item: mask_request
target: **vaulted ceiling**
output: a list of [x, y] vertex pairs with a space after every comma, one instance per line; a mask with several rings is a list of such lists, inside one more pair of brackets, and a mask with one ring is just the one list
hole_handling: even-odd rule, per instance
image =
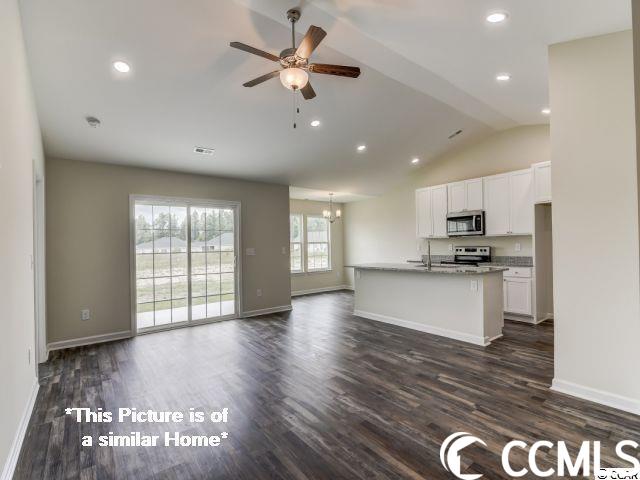
[[[503, 128], [549, 121], [539, 112], [547, 103], [547, 46], [552, 43], [631, 28], [629, 0], [303, 0], [302, 17], [298, 25], [299, 39], [310, 24], [321, 26], [329, 33], [312, 58], [315, 62], [360, 65], [363, 74], [357, 80], [311, 74], [317, 98], [302, 102], [295, 131], [292, 127], [292, 95], [276, 78], [253, 88], [243, 88], [242, 83], [274, 69], [270, 61], [229, 48], [229, 41], [239, 41], [277, 54], [291, 42], [285, 11], [299, 3], [283, 0], [110, 0], [104, 3], [81, 0], [21, 0], [22, 15], [36, 98], [48, 156], [153, 167], [282, 183], [306, 188], [368, 195], [379, 194], [434, 157], [465, 142], [470, 142]], [[497, 9], [509, 12], [508, 21], [495, 25], [485, 22], [486, 14]], [[133, 67], [128, 75], [119, 74], [111, 68], [114, 60], [124, 60]], [[216, 149], [212, 157], [193, 154], [195, 145]], [[90, 128], [84, 120], [89, 114], [102, 120], [100, 128]], [[511, 73], [512, 80], [503, 85], [494, 78], [501, 72]], [[464, 132], [450, 141], [449, 135], [459, 129]], [[322, 121], [316, 129], [308, 124], [315, 119]], [[355, 150], [361, 144], [368, 146], [363, 153]], [[420, 157], [418, 167], [409, 161]]]

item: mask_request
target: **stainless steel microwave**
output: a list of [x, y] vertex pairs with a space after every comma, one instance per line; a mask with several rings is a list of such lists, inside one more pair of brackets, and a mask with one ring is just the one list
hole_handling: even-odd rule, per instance
[[449, 213], [447, 216], [447, 233], [449, 237], [466, 236], [479, 236], [485, 234], [485, 212], [481, 210], [476, 211], [465, 211], [453, 213]]

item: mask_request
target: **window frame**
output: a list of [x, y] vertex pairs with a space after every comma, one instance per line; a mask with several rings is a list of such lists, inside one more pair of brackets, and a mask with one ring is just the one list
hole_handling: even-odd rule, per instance
[[[130, 335], [135, 336], [165, 330], [215, 322], [244, 316], [244, 306], [242, 284], [242, 257], [240, 247], [242, 243], [242, 213], [241, 202], [229, 200], [207, 199], [153, 195], [129, 194], [129, 224], [130, 258], [129, 262], [130, 272], [130, 303], [131, 325]], [[235, 280], [234, 284], [235, 300], [235, 314], [195, 320], [191, 319], [191, 262], [188, 263], [188, 319], [186, 323], [161, 325], [139, 331], [137, 325], [136, 242], [136, 223], [135, 210], [136, 204], [148, 204], [152, 205], [158, 203], [170, 206], [187, 206], [188, 223], [187, 228], [187, 253], [191, 256], [190, 223], [190, 208], [194, 207], [217, 208], [230, 208], [235, 210], [234, 230], [235, 234], [234, 242], [235, 260]]]
[[[317, 213], [310, 214], [295, 212], [290, 212], [290, 221], [289, 225], [291, 229], [291, 217], [295, 215], [302, 217], [302, 238], [301, 261], [302, 269], [298, 271], [291, 270], [291, 262], [289, 262], [290, 266], [290, 275], [294, 276], [299, 275], [304, 275], [330, 272], [333, 270], [332, 263], [332, 223], [321, 214]], [[308, 269], [308, 245], [309, 245], [307, 233], [307, 219], [310, 217], [323, 219], [327, 224], [327, 242], [311, 242], [314, 244], [322, 244], [327, 243], [328, 249], [328, 267], [326, 268]], [[290, 257], [292, 252], [291, 245], [293, 243], [298, 243], [300, 242], [290, 242]]]
[[[289, 246], [290, 260], [289, 264], [290, 268], [290, 274], [294, 275], [299, 274], [305, 273], [305, 250], [306, 226], [305, 215], [301, 213], [290, 213], [289, 223], [290, 231]], [[301, 236], [300, 242], [291, 242], [291, 233], [292, 217], [295, 216], [300, 218], [300, 229], [301, 227], [300, 238]], [[300, 244], [300, 270], [293, 270], [292, 267], [291, 260], [293, 249], [294, 244]]]
[[[331, 251], [331, 222], [321, 214], [307, 214], [304, 221], [305, 231], [305, 271], [308, 273], [329, 272], [332, 270]], [[308, 233], [307, 225], [309, 217], [323, 220], [327, 226], [327, 242], [309, 242], [307, 233]], [[327, 268], [309, 268], [308, 259], [309, 245], [322, 245], [326, 243], [327, 245]]]

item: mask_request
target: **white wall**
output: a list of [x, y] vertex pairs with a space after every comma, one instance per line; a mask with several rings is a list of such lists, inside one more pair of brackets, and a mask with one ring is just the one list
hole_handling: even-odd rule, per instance
[[0, 63], [2, 67], [2, 75], [0, 79], [0, 205], [0, 223], [2, 230], [0, 237], [0, 295], [2, 334], [2, 346], [0, 350], [0, 384], [2, 388], [0, 395], [0, 469], [4, 468], [3, 475], [9, 475], [16, 451], [15, 439], [36, 381], [34, 329], [34, 279], [31, 267], [31, 256], [33, 252], [33, 172], [43, 175], [43, 160], [40, 135], [24, 49], [17, 0], [0, 0]]
[[555, 373], [554, 386], [560, 390], [640, 412], [640, 377], [637, 372], [640, 335], [640, 294], [638, 200], [638, 187], [634, 98], [634, 69], [631, 31], [618, 33], [550, 46], [550, 89], [552, 117], [551, 136], [553, 171], [552, 175], [555, 326]]
[[[423, 242], [416, 239], [415, 209], [415, 189], [419, 188], [528, 168], [532, 163], [550, 160], [549, 127], [544, 125], [513, 128], [497, 133], [475, 144], [442, 156], [419, 169], [402, 184], [383, 195], [372, 199], [345, 204], [344, 236], [345, 240], [345, 265], [368, 262], [403, 262], [409, 259], [418, 259], [424, 247]], [[448, 248], [449, 244], [457, 245], [480, 244], [494, 246], [494, 256], [532, 256], [532, 236], [520, 237], [484, 237], [480, 239], [454, 239], [432, 240], [432, 254], [449, 254]], [[352, 269], [345, 269], [348, 282], [352, 285]], [[516, 243], [520, 243], [523, 249], [517, 253], [515, 249]]]

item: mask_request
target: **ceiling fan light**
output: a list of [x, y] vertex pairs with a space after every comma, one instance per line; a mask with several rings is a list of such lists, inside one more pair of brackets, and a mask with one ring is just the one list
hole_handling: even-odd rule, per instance
[[308, 74], [305, 70], [295, 67], [292, 67], [281, 70], [280, 74], [280, 78], [282, 85], [291, 90], [299, 90], [303, 88], [307, 85], [309, 79]]

